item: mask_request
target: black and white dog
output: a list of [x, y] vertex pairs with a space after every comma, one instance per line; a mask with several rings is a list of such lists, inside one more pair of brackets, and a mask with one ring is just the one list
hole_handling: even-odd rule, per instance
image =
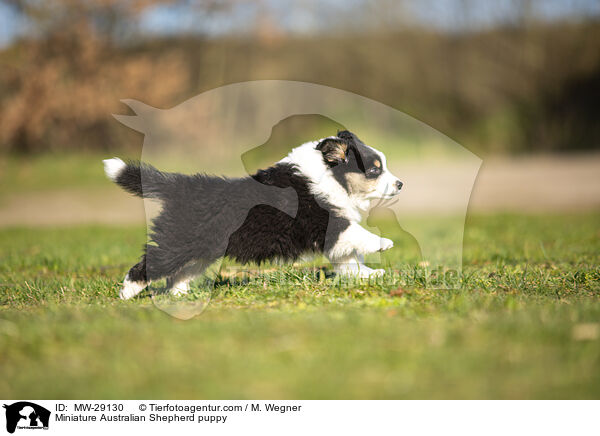
[[141, 197], [159, 199], [163, 210], [153, 222], [150, 240], [140, 261], [128, 271], [120, 295], [127, 300], [142, 291], [151, 281], [166, 278], [172, 294], [177, 295], [187, 293], [191, 280], [221, 256], [228, 256], [244, 263], [277, 259], [292, 261], [305, 254], [322, 252], [329, 258], [338, 274], [366, 277], [383, 274], [384, 270], [374, 270], [364, 265], [364, 255], [390, 249], [394, 242], [371, 233], [360, 226], [361, 212], [367, 210], [371, 200], [391, 198], [399, 193], [403, 183], [387, 170], [385, 155], [361, 142], [351, 131], [341, 131], [335, 136], [304, 144], [294, 149], [283, 159], [271, 167], [244, 178], [223, 178], [202, 174], [188, 175], [161, 172], [149, 165], [131, 162], [126, 163], [117, 158], [104, 160], [106, 175], [127, 191]]

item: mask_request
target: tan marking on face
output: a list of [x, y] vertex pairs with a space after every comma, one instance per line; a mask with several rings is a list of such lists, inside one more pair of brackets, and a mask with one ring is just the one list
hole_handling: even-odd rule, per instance
[[382, 167], [381, 166], [381, 162], [379, 160], [375, 160], [374, 162], [374, 166], [378, 168]]
[[337, 146], [332, 153], [335, 157], [343, 160], [346, 156], [347, 148], [347, 144], [343, 143], [338, 146]]
[[348, 186], [349, 194], [366, 194], [375, 191], [378, 181], [377, 179], [369, 179], [364, 176], [364, 174], [356, 173], [349, 173], [345, 175]]
[[332, 143], [334, 144], [327, 145], [325, 149], [325, 159], [330, 162], [335, 162], [341, 160], [345, 160], [348, 146], [346, 143]]

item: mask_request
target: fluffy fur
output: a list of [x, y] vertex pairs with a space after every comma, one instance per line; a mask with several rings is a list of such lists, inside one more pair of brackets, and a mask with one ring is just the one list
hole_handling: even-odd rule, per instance
[[162, 212], [153, 222], [150, 243], [145, 246], [145, 252], [140, 261], [129, 270], [120, 293], [121, 298], [128, 299], [138, 294], [152, 281], [166, 277], [172, 293], [176, 295], [188, 292], [190, 281], [221, 256], [228, 256], [244, 263], [277, 259], [292, 261], [307, 253], [325, 253], [334, 265], [337, 272], [365, 277], [382, 274], [384, 270], [373, 270], [363, 265], [363, 255], [392, 248], [392, 241], [372, 234], [360, 226], [361, 212], [367, 209], [371, 200], [391, 197], [399, 192], [403, 184], [387, 170], [384, 155], [361, 142], [352, 132], [342, 131], [335, 136], [304, 144], [292, 150], [289, 155], [271, 167], [244, 178], [221, 178], [202, 174], [188, 175], [162, 172], [149, 165], [137, 162], [124, 162], [116, 157], [104, 161], [106, 175], [128, 192], [142, 197], [159, 199], [162, 203]]

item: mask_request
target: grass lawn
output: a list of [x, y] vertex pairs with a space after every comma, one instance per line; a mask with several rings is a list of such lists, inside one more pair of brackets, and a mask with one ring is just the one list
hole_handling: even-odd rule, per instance
[[[401, 242], [385, 256], [388, 262], [402, 265], [388, 280], [344, 284], [309, 267], [275, 269], [268, 265], [243, 280], [221, 279], [215, 286], [210, 305], [200, 316], [188, 321], [178, 320], [157, 309], [147, 294], [126, 303], [117, 299], [118, 283], [138, 256], [145, 237], [145, 228], [82, 227], [65, 229], [0, 229], [0, 398], [532, 398], [600, 398], [600, 213], [554, 216], [481, 215], [469, 218], [465, 232], [464, 269], [456, 290], [431, 289], [418, 278], [425, 268]], [[319, 259], [316, 266], [328, 266]]]

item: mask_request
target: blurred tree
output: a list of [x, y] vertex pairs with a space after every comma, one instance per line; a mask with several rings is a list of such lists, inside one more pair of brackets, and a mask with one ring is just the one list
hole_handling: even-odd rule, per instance
[[[2, 107], [0, 114], [0, 147], [12, 151], [25, 152], [69, 148], [90, 148], [101, 149], [114, 148], [121, 129], [109, 115], [119, 110], [119, 99], [125, 97], [137, 97], [151, 104], [162, 106], [175, 103], [189, 92], [189, 82], [198, 75], [199, 53], [188, 53], [177, 51], [159, 57], [136, 50], [128, 51], [120, 43], [127, 39], [131, 44], [136, 34], [136, 24], [141, 14], [150, 8], [175, 3], [170, 0], [89, 0], [54, 0], [50, 2], [31, 0], [7, 0], [12, 7], [25, 16], [31, 31], [29, 37], [20, 41], [3, 54], [2, 62], [5, 67], [0, 74], [0, 82], [6, 85], [0, 92]], [[206, 11], [225, 7], [228, 3], [207, 0], [194, 3], [194, 7]]]
[[[307, 81], [349, 90], [391, 105], [423, 121], [478, 152], [501, 152], [600, 148], [596, 107], [588, 101], [598, 87], [595, 78], [600, 76], [600, 23], [597, 16], [550, 22], [544, 20], [545, 3], [539, 0], [512, 0], [508, 2], [457, 0], [444, 2], [403, 0], [304, 2], [188, 0], [2, 0], [26, 19], [26, 35], [0, 51], [0, 150], [24, 152], [82, 148], [105, 149], [139, 144], [128, 130], [112, 120], [109, 114], [122, 110], [118, 99], [135, 98], [157, 107], [169, 107], [203, 91], [233, 82], [264, 79], [282, 79]], [[141, 27], [147, 15], [175, 18], [175, 33], [165, 34]], [[434, 15], [444, 21], [432, 25]]]

